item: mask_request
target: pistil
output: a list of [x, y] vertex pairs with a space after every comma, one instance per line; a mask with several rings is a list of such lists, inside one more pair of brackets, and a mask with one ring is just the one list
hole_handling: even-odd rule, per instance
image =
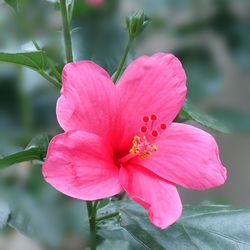
[[149, 115], [151, 116], [146, 116], [142, 117], [142, 120], [144, 124], [140, 127], [139, 131], [139, 135], [135, 135], [132, 142], [132, 146], [129, 152], [130, 153], [126, 155], [120, 159], [118, 161], [119, 164], [126, 162], [136, 157], [137, 157], [142, 160], [143, 159], [150, 157], [155, 152], [159, 149], [158, 148], [154, 143], [155, 139], [168, 127], [165, 123], [158, 124], [158, 126], [155, 124], [158, 119], [158, 116], [154, 114]]

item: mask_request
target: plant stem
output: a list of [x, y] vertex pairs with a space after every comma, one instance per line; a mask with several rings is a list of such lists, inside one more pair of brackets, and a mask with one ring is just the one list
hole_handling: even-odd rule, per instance
[[113, 78], [114, 83], [116, 83], [122, 71], [123, 67], [128, 55], [128, 53], [131, 47], [133, 40], [132, 38], [129, 38], [129, 40], [125, 50], [121, 59], [119, 63], [119, 65], [116, 72], [114, 77]]
[[94, 204], [90, 201], [86, 201], [88, 213], [89, 222], [90, 230], [90, 250], [96, 250], [96, 218], [97, 206], [97, 202], [94, 203]]
[[72, 45], [70, 29], [69, 24], [68, 14], [67, 11], [66, 0], [60, 0], [60, 4], [62, 17], [63, 26], [64, 40], [65, 45], [66, 59], [68, 63], [73, 61]]
[[[33, 44], [36, 49], [36, 50], [40, 51], [44, 51], [40, 46], [37, 41], [33, 38], [33, 36], [32, 32], [30, 28], [26, 23], [25, 21], [20, 14], [16, 8], [13, 13], [17, 18], [20, 24], [24, 30], [30, 38]], [[52, 72], [56, 78], [59, 82], [59, 85], [61, 80], [61, 75], [60, 74], [49, 57], [47, 55], [47, 61], [48, 65], [50, 68]], [[51, 77], [46, 73], [44, 72], [44, 74], [42, 76], [47, 79]], [[46, 75], [49, 77], [44, 77], [44, 75]], [[50, 80], [49, 80], [50, 82], [52, 81]]]
[[[50, 68], [53, 74], [54, 74], [58, 81], [61, 81], [61, 76], [59, 72], [58, 71], [49, 57], [48, 56], [47, 61], [48, 65]], [[33, 39], [31, 40], [35, 48], [39, 51], [39, 50], [44, 51], [39, 45], [37, 41]]]
[[115, 212], [108, 214], [104, 216], [97, 218], [96, 219], [97, 223], [98, 222], [108, 219], [118, 216], [119, 216], [120, 213], [118, 212]]
[[56, 80], [44, 72], [45, 71], [40, 70], [40, 71], [37, 72], [56, 87], [60, 89], [61, 88], [61, 84]]
[[71, 22], [74, 10], [75, 2], [75, 0], [72, 0], [71, 4], [68, 10], [69, 15], [68, 16], [68, 20], [70, 26]]
[[57, 80], [61, 82], [61, 75], [57, 69], [54, 65], [53, 60], [52, 62], [50, 58], [48, 58], [48, 66], [50, 67], [51, 71], [57, 79]]

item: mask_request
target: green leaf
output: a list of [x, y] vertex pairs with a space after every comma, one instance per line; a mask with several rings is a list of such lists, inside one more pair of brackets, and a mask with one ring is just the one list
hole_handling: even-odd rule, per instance
[[200, 110], [187, 100], [186, 101], [179, 115], [180, 119], [190, 119], [195, 121], [201, 124], [202, 125], [214, 130], [224, 133], [229, 133], [229, 129], [220, 121], [207, 114]]
[[230, 108], [214, 108], [208, 111], [214, 117], [218, 119], [224, 123], [232, 132], [249, 132], [250, 130], [250, 113], [244, 112], [236, 109]]
[[[83, 202], [81, 201], [69, 199], [52, 188], [45, 185], [41, 192], [34, 194], [27, 190], [19, 186], [11, 187], [5, 187], [0, 184], [0, 196], [8, 205], [10, 213], [8, 222], [8, 226], [13, 229], [42, 244], [47, 249], [62, 249], [62, 244], [73, 235], [77, 238], [86, 240], [89, 233], [87, 212]], [[1, 212], [1, 204], [0, 206], [0, 214]]]
[[96, 250], [118, 250], [116, 249], [123, 250], [132, 250], [132, 248], [130, 248], [129, 243], [125, 241], [117, 240], [106, 240], [96, 248], [98, 249]]
[[[131, 235], [131, 234], [120, 225], [120, 216], [116, 216], [111, 219], [101, 221], [97, 226], [97, 234], [106, 240], [117, 241], [117, 240], [124, 241], [128, 242], [131, 249], [142, 250], [146, 249]], [[109, 214], [116, 211], [116, 212], [120, 211], [121, 206], [126, 206], [129, 204], [126, 202], [113, 202], [108, 205], [98, 210], [99, 216], [101, 216]], [[138, 207], [141, 209], [143, 208]]]
[[43, 134], [45, 135], [40, 135], [32, 139], [32, 140], [29, 144], [25, 150], [0, 158], [0, 169], [3, 168], [13, 165], [13, 164], [31, 160], [43, 160], [46, 155], [47, 148], [50, 140], [51, 138], [47, 135]]
[[10, 193], [9, 205], [11, 210], [11, 216], [8, 225], [14, 229], [22, 233], [31, 238], [39, 241], [46, 244], [54, 246], [54, 247], [59, 245], [62, 237], [62, 231], [58, 230], [62, 226], [56, 215], [55, 211], [53, 211], [51, 207], [46, 207], [46, 205], [41, 202], [41, 200], [35, 199], [28, 195], [23, 192], [16, 190], [11, 190]]
[[100, 201], [99, 200], [98, 207], [97, 205], [98, 210], [107, 206], [107, 204], [108, 206], [111, 201], [111, 198], [106, 198], [108, 199], [104, 199]]
[[128, 231], [135, 239], [143, 245], [145, 249], [155, 249], [159, 250], [164, 249], [172, 250], [179, 249], [244, 249], [250, 249], [250, 209], [235, 209], [230, 206], [218, 205], [201, 205], [196, 207], [186, 206], [184, 210], [183, 215], [174, 225], [165, 230], [161, 230], [152, 225], [149, 220], [146, 211], [137, 205], [131, 204], [121, 209], [121, 227]]
[[42, 135], [38, 135], [31, 140], [26, 149], [37, 148], [40, 150], [40, 155], [41, 159], [45, 158], [47, 150], [48, 145], [50, 141], [52, 138], [53, 137], [47, 134], [40, 134]]
[[6, 203], [2, 201], [0, 203], [0, 229], [3, 229], [6, 225], [8, 221], [10, 214], [10, 210]]
[[[55, 249], [57, 247], [59, 247], [64, 237], [63, 232], [63, 225], [64, 221], [61, 213], [62, 211], [62, 206], [54, 207], [57, 200], [55, 196], [53, 196], [54, 200], [51, 200], [50, 193], [46, 193], [47, 195], [45, 200], [37, 195], [35, 196], [22, 189], [19, 187], [12, 188], [8, 187], [10, 188], [5, 188], [4, 193], [0, 196], [4, 196], [9, 206], [11, 214], [8, 224], [10, 227], [20, 232], [28, 237], [40, 242]], [[53, 194], [56, 192], [52, 190]]]
[[0, 169], [10, 166], [16, 163], [19, 163], [24, 161], [33, 160], [41, 160], [41, 152], [39, 148], [35, 147], [33, 148], [27, 149], [23, 151], [19, 152], [0, 158]]
[[41, 51], [38, 51], [36, 52], [15, 53], [8, 53], [0, 52], [0, 62], [11, 63], [23, 66], [28, 67], [34, 70], [39, 71], [43, 70], [47, 65], [47, 58], [45, 52]]

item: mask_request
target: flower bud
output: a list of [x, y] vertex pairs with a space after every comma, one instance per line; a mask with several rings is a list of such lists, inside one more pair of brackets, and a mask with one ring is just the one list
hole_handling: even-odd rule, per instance
[[133, 39], [137, 37], [146, 27], [149, 24], [150, 20], [143, 12], [139, 11], [137, 12], [131, 16], [126, 18], [126, 23], [127, 29], [130, 39]]

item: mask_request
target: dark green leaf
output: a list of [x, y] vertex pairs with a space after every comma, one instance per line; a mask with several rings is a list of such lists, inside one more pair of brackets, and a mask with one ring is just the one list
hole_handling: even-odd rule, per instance
[[211, 110], [209, 110], [209, 112], [210, 114], [217, 119], [219, 119], [233, 132], [246, 132], [250, 131], [250, 113], [245, 112], [234, 109], [224, 108], [215, 108]]
[[41, 152], [39, 148], [35, 147], [29, 149], [27, 149], [23, 151], [19, 152], [6, 156], [2, 158], [0, 158], [0, 168], [4, 168], [12, 165], [16, 163], [19, 163], [24, 161], [33, 160], [41, 160]]
[[[98, 224], [97, 230], [97, 234], [101, 236], [102, 238], [106, 240], [108, 239], [112, 241], [116, 241], [119, 240], [129, 242], [129, 246], [133, 249], [139, 250], [143, 250], [146, 249], [142, 246], [143, 245], [136, 240], [129, 232], [122, 227], [120, 225], [120, 217], [116, 216], [111, 219], [102, 221]], [[113, 202], [108, 205], [102, 208], [98, 211], [100, 216], [106, 215], [111, 213], [115, 211], [119, 211], [120, 207], [128, 204], [124, 202]]]
[[186, 206], [182, 217], [177, 222], [177, 223], [165, 230], [161, 230], [152, 225], [148, 219], [148, 216], [145, 210], [134, 204], [131, 204], [121, 209], [122, 214], [121, 219], [121, 226], [126, 230], [147, 249], [166, 249], [170, 250], [181, 249], [200, 249], [204, 250], [221, 249], [250, 249], [250, 209], [235, 209], [229, 206], [219, 205], [201, 205], [196, 207]]
[[37, 71], [42, 70], [47, 66], [47, 58], [45, 52], [41, 51], [38, 51], [36, 52], [15, 53], [6, 53], [0, 52], [0, 62], [11, 63], [23, 66], [28, 67], [32, 69]]
[[187, 100], [186, 101], [180, 113], [180, 119], [190, 119], [195, 121], [201, 124], [202, 125], [214, 130], [224, 133], [229, 133], [229, 129], [220, 121], [205, 113], [192, 104]]
[[24, 161], [35, 160], [43, 160], [46, 155], [48, 144], [51, 138], [47, 135], [43, 134], [45, 135], [40, 135], [32, 139], [32, 140], [29, 144], [25, 150], [0, 158], [0, 168], [4, 168], [14, 164], [19, 163]]
[[108, 199], [104, 199], [100, 201], [99, 200], [98, 207], [96, 208], [100, 209], [103, 208], [108, 205], [111, 201], [111, 198], [106, 198]]
[[58, 230], [63, 227], [58, 217], [58, 213], [54, 211], [53, 207], [48, 207], [48, 204], [44, 204], [41, 200], [34, 198], [19, 190], [10, 190], [9, 193], [9, 200], [8, 200], [11, 212], [11, 216], [9, 222], [9, 226], [31, 238], [39, 241], [54, 247], [59, 245], [63, 236], [62, 235], [62, 229]]
[[27, 147], [27, 149], [34, 148], [39, 148], [41, 154], [40, 156], [42, 159], [45, 158], [47, 150], [48, 145], [52, 137], [50, 135], [46, 134], [42, 134], [40, 135], [39, 135], [33, 138], [30, 142]]
[[98, 249], [96, 250], [118, 250], [116, 249], [123, 250], [132, 250], [132, 248], [130, 248], [129, 243], [125, 241], [117, 240], [106, 240], [96, 248]]
[[[87, 214], [83, 201], [68, 199], [55, 190], [47, 186], [44, 187], [41, 193], [32, 194], [28, 191], [19, 187], [10, 187], [6, 188], [1, 185], [0, 192], [0, 197], [9, 204], [10, 214], [8, 224], [10, 227], [20, 232], [28, 237], [41, 243], [49, 249], [62, 249], [61, 247], [65, 240], [73, 234], [78, 238], [86, 240], [89, 233]], [[1, 212], [1, 206], [0, 208], [0, 214]]]

